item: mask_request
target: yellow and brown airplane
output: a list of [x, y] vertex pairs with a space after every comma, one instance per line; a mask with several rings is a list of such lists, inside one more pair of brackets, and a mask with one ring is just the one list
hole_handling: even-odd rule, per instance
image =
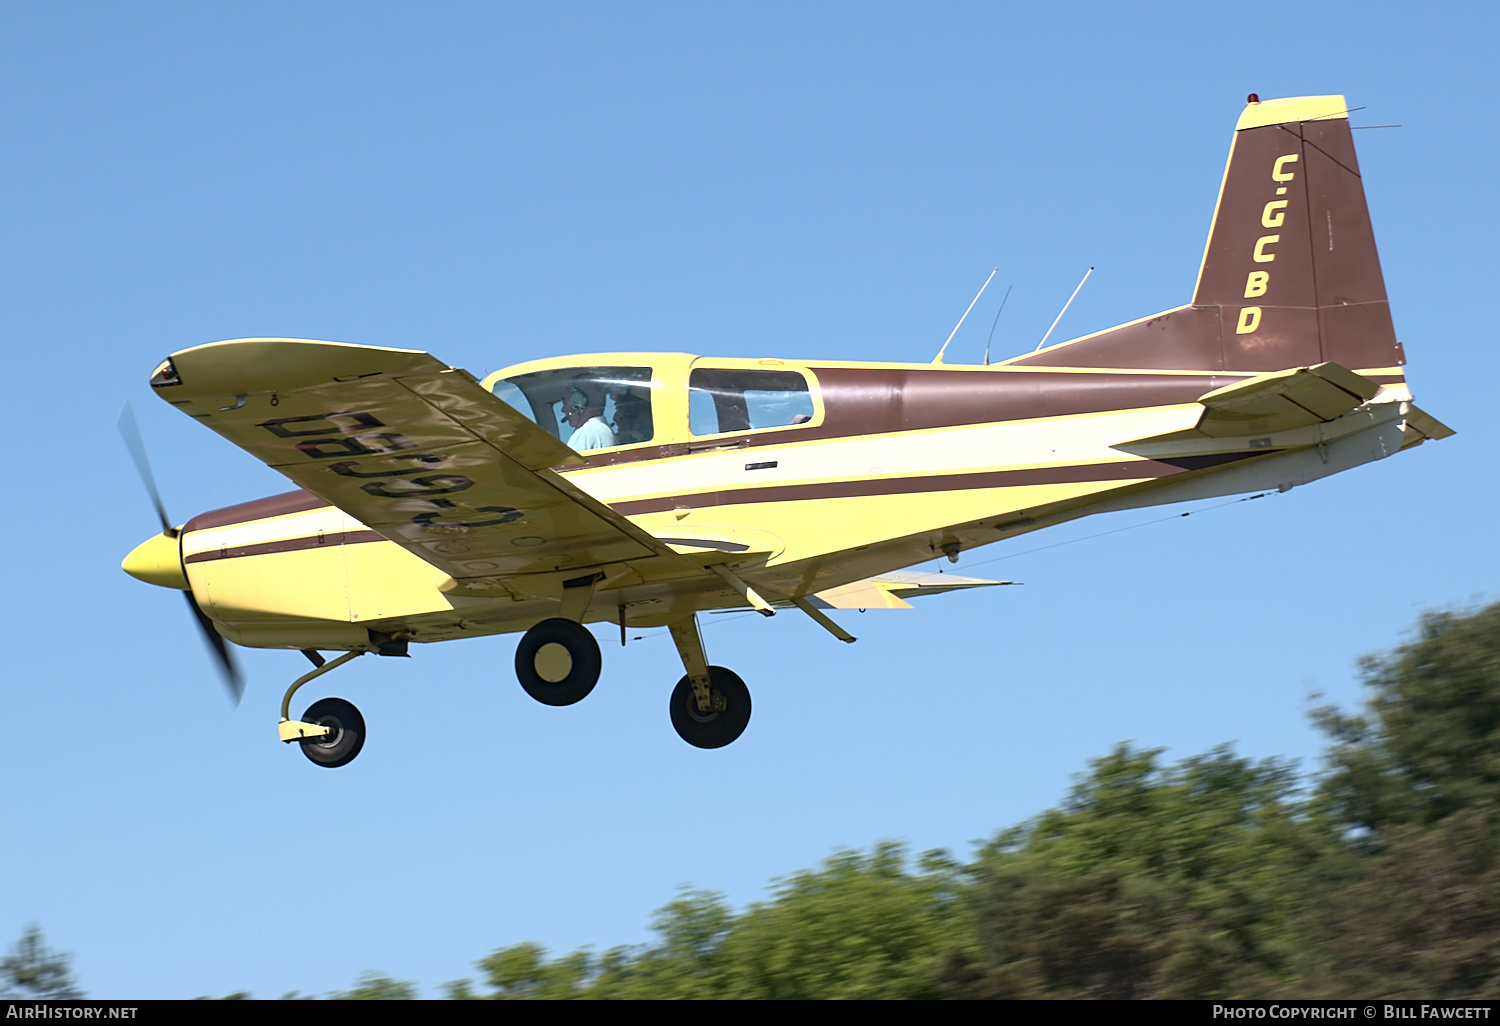
[[601, 653], [587, 622], [669, 628], [686, 671], [670, 697], [671, 722], [689, 744], [712, 749], [737, 739], [750, 718], [750, 694], [737, 674], [708, 663], [696, 618], [704, 610], [801, 610], [839, 638], [853, 641], [821, 609], [906, 606], [903, 597], [996, 582], [900, 572], [903, 568], [1093, 513], [1299, 485], [1453, 432], [1412, 405], [1387, 302], [1343, 96], [1256, 100], [1239, 117], [1195, 292], [1189, 304], [992, 366], [705, 358], [673, 353], [617, 353], [536, 360], [477, 379], [422, 352], [314, 341], [257, 338], [214, 343], [174, 353], [150, 378], [159, 396], [285, 474], [300, 490], [202, 514], [141, 544], [123, 568], [146, 582], [184, 590], [206, 626], [241, 646], [303, 650], [317, 667], [292, 685], [282, 702], [280, 733], [321, 766], [342, 766], [358, 754], [366, 730], [356, 708], [328, 698], [290, 719], [292, 692], [359, 654], [406, 655], [408, 644], [523, 631], [514, 662], [523, 688], [540, 702], [565, 706], [586, 697], [600, 676]]

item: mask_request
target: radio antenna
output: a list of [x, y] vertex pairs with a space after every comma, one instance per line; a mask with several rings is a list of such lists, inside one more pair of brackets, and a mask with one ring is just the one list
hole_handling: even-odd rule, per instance
[[1045, 344], [1047, 339], [1060, 321], [1094, 269], [1091, 265], [1062, 309], [1034, 351], [1039, 351]]
[[998, 266], [991, 273], [951, 333], [932, 362], [934, 365], [942, 363], [944, 352], [949, 344], [988, 285], [998, 271]]
[[1003, 311], [1004, 307], [1013, 288], [1013, 284], [1009, 286], [994, 320], [992, 326], [986, 345], [983, 365], [988, 366], [990, 362], [990, 348], [994, 332], [1000, 315]]

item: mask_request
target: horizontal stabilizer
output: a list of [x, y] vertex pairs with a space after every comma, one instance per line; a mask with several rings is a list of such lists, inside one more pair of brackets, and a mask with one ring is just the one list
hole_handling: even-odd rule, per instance
[[945, 574], [911, 571], [897, 571], [880, 575], [808, 596], [808, 600], [814, 607], [841, 609], [868, 609], [873, 608], [906, 609], [912, 608], [905, 599], [951, 591], [982, 587], [1017, 584], [1011, 581], [996, 581]]
[[1212, 438], [1270, 433], [1333, 420], [1373, 398], [1379, 391], [1378, 384], [1334, 363], [1261, 375], [1208, 393], [1198, 400], [1206, 409], [1197, 429]]
[[1182, 427], [1117, 443], [1112, 447], [1139, 455], [1156, 457], [1282, 445], [1282, 441], [1270, 442], [1270, 437], [1331, 422], [1362, 406], [1380, 391], [1379, 384], [1332, 362], [1260, 375], [1208, 392], [1197, 400], [1197, 407], [1184, 407]]

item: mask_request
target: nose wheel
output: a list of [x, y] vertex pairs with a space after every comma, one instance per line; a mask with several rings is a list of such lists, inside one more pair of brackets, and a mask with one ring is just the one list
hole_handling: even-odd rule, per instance
[[302, 718], [302, 722], [318, 727], [327, 728], [328, 732], [319, 736], [303, 737], [299, 739], [300, 747], [308, 759], [319, 766], [337, 768], [346, 765], [358, 755], [364, 743], [366, 728], [362, 715], [352, 703], [339, 698], [326, 698], [316, 702], [307, 709]]
[[290, 701], [297, 690], [310, 681], [345, 664], [363, 653], [359, 651], [348, 652], [329, 663], [315, 652], [307, 651], [307, 655], [316, 664], [314, 670], [297, 679], [289, 688], [283, 697], [278, 731], [280, 740], [286, 743], [297, 742], [308, 759], [318, 765], [330, 768], [342, 767], [352, 761], [362, 749], [366, 731], [364, 719], [357, 708], [350, 702], [337, 698], [325, 698], [308, 707], [301, 720], [289, 720]]

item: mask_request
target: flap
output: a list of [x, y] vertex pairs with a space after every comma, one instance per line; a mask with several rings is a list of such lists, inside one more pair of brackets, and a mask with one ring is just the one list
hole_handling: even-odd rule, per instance
[[996, 581], [965, 577], [959, 575], [912, 571], [894, 571], [808, 596], [809, 603], [820, 608], [853, 609], [888, 608], [895, 609], [913, 608], [904, 599], [972, 588], [1016, 584], [1010, 581]]

